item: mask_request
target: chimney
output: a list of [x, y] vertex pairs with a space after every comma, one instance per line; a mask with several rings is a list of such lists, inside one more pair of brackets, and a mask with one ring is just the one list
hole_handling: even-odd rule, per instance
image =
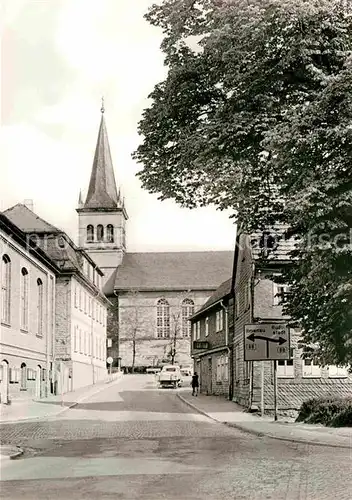
[[34, 206], [33, 203], [33, 199], [25, 199], [23, 203], [29, 210], [33, 211]]

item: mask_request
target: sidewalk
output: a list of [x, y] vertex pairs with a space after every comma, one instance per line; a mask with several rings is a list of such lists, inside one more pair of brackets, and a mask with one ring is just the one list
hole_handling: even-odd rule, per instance
[[93, 385], [87, 386], [65, 394], [64, 395], [50, 396], [41, 400], [15, 401], [8, 405], [0, 405], [0, 423], [14, 423], [22, 421], [34, 421], [40, 419], [46, 419], [55, 417], [104, 389], [106, 384], [118, 382], [123, 376], [123, 372], [113, 374], [110, 379], [110, 377]]
[[285, 416], [275, 422], [271, 416], [261, 417], [252, 413], [245, 412], [242, 407], [235, 403], [218, 396], [212, 396], [200, 395], [193, 397], [190, 391], [177, 393], [179, 398], [194, 409], [203, 414], [216, 421], [259, 436], [265, 436], [281, 440], [308, 444], [321, 445], [346, 448], [352, 449], [352, 428], [330, 428], [318, 425], [285, 422]]

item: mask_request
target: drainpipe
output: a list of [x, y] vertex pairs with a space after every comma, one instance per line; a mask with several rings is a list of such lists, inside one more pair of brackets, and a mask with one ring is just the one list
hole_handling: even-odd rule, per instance
[[49, 305], [50, 303], [50, 295], [49, 290], [51, 290], [50, 284], [51, 282], [49, 273], [46, 275], [47, 282], [46, 305], [46, 381], [45, 379], [46, 387], [46, 397], [48, 397], [50, 390], [50, 343], [52, 339], [49, 339], [50, 325]]

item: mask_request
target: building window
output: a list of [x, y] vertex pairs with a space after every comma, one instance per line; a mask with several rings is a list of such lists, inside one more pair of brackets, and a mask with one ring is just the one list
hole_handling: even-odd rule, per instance
[[276, 306], [281, 305], [283, 300], [285, 296], [288, 292], [289, 291], [289, 287], [285, 285], [279, 285], [275, 283], [273, 283], [273, 305]]
[[104, 239], [104, 229], [103, 225], [99, 224], [97, 227], [97, 241], [103, 241]]
[[193, 324], [193, 341], [197, 340], [196, 339], [197, 331], [197, 324], [195, 321]]
[[222, 331], [223, 329], [223, 310], [220, 310], [216, 312], [216, 332]]
[[290, 359], [286, 360], [278, 360], [277, 365], [277, 376], [280, 377], [285, 378], [283, 377], [292, 378], [294, 377], [294, 350], [292, 347], [290, 350]]
[[201, 336], [201, 323], [199, 320], [196, 324], [196, 340], [199, 340]]
[[74, 285], [74, 305], [76, 309], [78, 306], [78, 300], [77, 285]]
[[21, 270], [21, 329], [24, 330], [28, 331], [28, 295], [29, 277], [27, 269], [23, 267]]
[[5, 323], [10, 324], [11, 308], [11, 261], [8, 255], [4, 255], [2, 258], [2, 317], [2, 321]]
[[87, 226], [87, 242], [94, 242], [94, 228], [91, 224]]
[[77, 352], [78, 350], [78, 341], [77, 337], [78, 331], [78, 327], [79, 326], [75, 325], [74, 330], [74, 351]]
[[43, 334], [43, 283], [42, 281], [39, 277], [37, 280], [37, 290], [38, 294], [37, 299], [37, 323], [38, 321], [37, 330], [37, 335], [42, 336]]
[[209, 317], [206, 317], [205, 320], [205, 336], [208, 336], [209, 334]]
[[188, 337], [190, 336], [191, 328], [191, 324], [188, 318], [193, 315], [194, 311], [194, 304], [193, 300], [187, 298], [182, 301], [181, 309], [182, 311], [182, 331], [183, 337]]
[[112, 224], [108, 224], [107, 227], [107, 242], [112, 243], [114, 242], [114, 228]]
[[328, 374], [329, 378], [347, 378], [348, 376], [348, 371], [346, 367], [338, 366], [334, 365], [330, 365], [326, 368], [328, 368]]
[[164, 299], [159, 299], [157, 303], [157, 338], [168, 338], [170, 335], [170, 312], [169, 303]]
[[308, 358], [303, 360], [303, 374], [302, 372], [303, 377], [321, 377], [321, 370], [320, 366], [314, 363], [314, 360]]

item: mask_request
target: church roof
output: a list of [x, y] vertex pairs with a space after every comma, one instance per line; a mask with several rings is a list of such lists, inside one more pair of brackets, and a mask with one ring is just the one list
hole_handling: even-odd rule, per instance
[[[121, 291], [136, 290], [141, 291], [184, 290], [214, 290], [226, 279], [232, 275], [233, 251], [191, 251], [189, 252], [168, 252], [126, 253], [122, 264], [117, 268], [114, 286], [114, 291]], [[113, 293], [112, 286], [110, 290], [104, 292], [108, 295]]]
[[110, 149], [104, 115], [104, 108], [102, 108], [102, 113], [95, 153], [87, 196], [83, 208], [87, 208], [91, 209], [98, 208], [108, 209], [121, 207], [121, 205], [117, 191]]

